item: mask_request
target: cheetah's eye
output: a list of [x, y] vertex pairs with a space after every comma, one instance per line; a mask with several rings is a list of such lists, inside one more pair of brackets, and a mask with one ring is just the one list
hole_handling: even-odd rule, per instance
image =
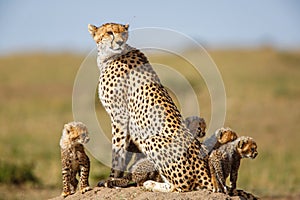
[[109, 35], [113, 35], [113, 32], [112, 31], [108, 31], [107, 34]]

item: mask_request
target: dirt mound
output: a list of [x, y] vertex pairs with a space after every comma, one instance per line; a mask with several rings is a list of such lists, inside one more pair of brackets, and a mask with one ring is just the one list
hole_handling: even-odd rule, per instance
[[213, 193], [209, 191], [205, 190], [189, 192], [181, 193], [167, 193], [153, 192], [145, 191], [142, 187], [138, 187], [122, 188], [117, 189], [103, 188], [97, 187], [90, 191], [84, 194], [77, 193], [66, 198], [57, 197], [50, 200], [82, 200], [82, 199], [89, 200], [99, 199], [112, 200], [118, 199], [123, 200], [150, 200], [154, 199], [159, 200], [178, 200], [176, 199], [185, 200], [197, 200], [201, 199], [212, 200], [225, 200], [223, 199], [229, 200], [231, 199], [236, 200], [241, 199], [238, 197], [231, 197], [227, 195], [219, 193]]

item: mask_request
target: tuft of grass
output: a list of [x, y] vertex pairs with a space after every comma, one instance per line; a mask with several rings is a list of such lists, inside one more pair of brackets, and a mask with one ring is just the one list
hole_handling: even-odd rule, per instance
[[40, 182], [36, 175], [34, 173], [34, 164], [32, 163], [16, 163], [4, 161], [0, 161], [0, 183], [6, 184], [19, 185], [29, 183], [36, 184], [40, 184]]

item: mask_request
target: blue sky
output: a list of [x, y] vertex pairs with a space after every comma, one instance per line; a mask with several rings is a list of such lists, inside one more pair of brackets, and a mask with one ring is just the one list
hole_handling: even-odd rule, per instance
[[130, 23], [130, 29], [149, 27], [160, 27], [172, 29], [188, 35], [197, 40], [206, 47], [220, 48], [235, 47], [253, 47], [267, 44], [284, 49], [300, 47], [300, 1], [294, 0], [256, 0], [248, 1], [234, 0], [230, 1], [222, 0], [210, 0], [204, 1], [200, 0], [180, 1], [159, 0], [145, 1], [140, 0], [114, 1], [87, 0], [83, 1], [59, 0], [26, 0], [22, 1], [12, 0], [0, 0], [0, 55], [17, 52], [40, 51], [64, 51], [87, 52], [95, 47], [87, 31], [87, 24], [91, 23], [98, 25], [108, 22]]

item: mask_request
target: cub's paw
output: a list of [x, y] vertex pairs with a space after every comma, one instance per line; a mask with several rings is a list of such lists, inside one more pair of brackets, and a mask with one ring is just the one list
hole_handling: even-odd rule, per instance
[[88, 191], [92, 190], [92, 188], [88, 186], [83, 188], [79, 191], [83, 194]]
[[64, 199], [65, 198], [70, 195], [74, 193], [71, 193], [71, 191], [66, 191], [68, 192], [62, 192], [61, 195]]
[[230, 191], [229, 192], [230, 188], [229, 190], [227, 186], [224, 186], [223, 191], [224, 189], [224, 193], [229, 195]]
[[106, 181], [104, 180], [102, 180], [98, 182], [97, 186], [100, 187], [105, 187], [106, 183]]

